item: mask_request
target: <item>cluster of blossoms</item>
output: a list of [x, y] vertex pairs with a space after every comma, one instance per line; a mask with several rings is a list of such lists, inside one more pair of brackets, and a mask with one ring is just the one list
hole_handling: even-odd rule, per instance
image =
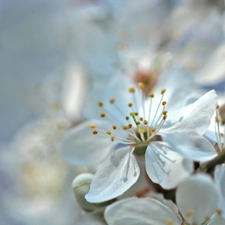
[[[16, 71], [28, 71], [38, 75], [52, 72], [52, 76], [44, 82], [46, 86], [40, 86], [37, 94], [41, 99], [41, 105], [47, 108], [43, 116], [29, 124], [19, 131], [12, 144], [1, 151], [1, 170], [12, 178], [13, 195], [4, 187], [1, 200], [1, 211], [11, 215], [22, 224], [44, 224], [79, 224], [86, 225], [113, 224], [206, 225], [225, 224], [224, 175], [224, 118], [223, 107], [218, 107], [216, 92], [210, 89], [224, 89], [223, 85], [216, 86], [224, 76], [224, 5], [223, 0], [212, 1], [204, 0], [162, 0], [156, 1], [136, 0], [66, 0], [31, 2], [25, 0], [27, 6], [21, 8], [21, 3], [3, 4], [16, 10], [10, 19], [4, 19], [4, 27], [0, 40], [4, 56], [11, 57], [8, 65], [2, 60], [7, 72], [16, 66]], [[193, 93], [193, 89], [200, 85], [210, 91], [202, 96]], [[62, 154], [73, 166], [69, 166], [58, 153], [59, 142]], [[17, 185], [19, 182], [25, 195], [20, 195]], [[170, 69], [179, 67], [186, 68], [189, 74], [182, 69]], [[78, 174], [72, 183], [73, 193], [70, 189], [72, 179]], [[214, 128], [210, 129], [211, 118]], [[40, 103], [32, 102], [40, 108]], [[74, 193], [76, 201], [70, 197]], [[51, 82], [53, 90], [48, 87]]]
[[[225, 174], [223, 143], [221, 131], [222, 111], [217, 104], [217, 95], [213, 89], [200, 97], [192, 94], [190, 90], [191, 84], [189, 76], [180, 69], [170, 71], [161, 75], [153, 89], [147, 93], [145, 88], [146, 84], [142, 82], [136, 83], [124, 76], [117, 76], [111, 79], [108, 86], [101, 89], [97, 88], [90, 90], [87, 103], [86, 112], [90, 119], [69, 130], [65, 135], [61, 143], [61, 153], [68, 161], [77, 166], [85, 165], [90, 167], [96, 174], [86, 173], [78, 175], [74, 180], [72, 185], [75, 196], [81, 207], [86, 212], [86, 216], [97, 218], [99, 224], [119, 225], [128, 224], [158, 224], [175, 225], [186, 224], [190, 225], [211, 224], [225, 224], [224, 178]], [[214, 114], [216, 131], [212, 132], [208, 129]]]

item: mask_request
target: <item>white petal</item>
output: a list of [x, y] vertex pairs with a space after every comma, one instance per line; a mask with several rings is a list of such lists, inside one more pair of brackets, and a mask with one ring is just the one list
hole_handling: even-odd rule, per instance
[[100, 121], [96, 120], [90, 120], [79, 125], [69, 131], [65, 136], [62, 141], [60, 145], [60, 150], [63, 156], [71, 163], [77, 165], [86, 165], [90, 166], [99, 163], [105, 159], [109, 153], [111, 148], [114, 144], [111, 142], [110, 137], [106, 136], [105, 137], [92, 134], [92, 130], [89, 127], [90, 124], [96, 124], [96, 129], [100, 128], [104, 128], [105, 130], [109, 129], [109, 125]]
[[[85, 113], [88, 118], [99, 118], [99, 114], [102, 112], [106, 112], [106, 120], [110, 120], [111, 122], [117, 124], [115, 125], [122, 124], [120, 126], [127, 125], [126, 116], [129, 116], [132, 109], [128, 107], [128, 103], [133, 102], [133, 107], [135, 111], [139, 112], [141, 117], [142, 111], [141, 97], [141, 93], [139, 89], [131, 80], [124, 76], [117, 75], [108, 81], [107, 86], [103, 83], [97, 84], [93, 87], [88, 95], [87, 100]], [[129, 89], [131, 86], [135, 87], [136, 93], [129, 93]], [[103, 102], [103, 107], [99, 108], [97, 105], [99, 101]], [[115, 99], [115, 103], [113, 105], [108, 101], [111, 99]]]
[[218, 189], [220, 195], [219, 202], [219, 207], [222, 211], [223, 213], [222, 215], [224, 219], [225, 217], [225, 165], [223, 164], [221, 165], [217, 165], [215, 169], [214, 176], [215, 182]]
[[116, 150], [112, 157], [103, 164], [99, 169], [95, 175], [91, 184], [90, 190], [86, 197], [87, 201], [97, 203], [106, 201], [112, 199], [121, 195], [133, 185], [137, 180], [140, 174], [140, 170], [137, 162], [134, 156], [130, 152], [130, 147], [126, 147], [121, 149]]
[[[176, 201], [181, 213], [187, 222], [191, 224], [200, 224], [205, 221], [206, 217], [210, 218], [216, 210], [218, 206], [218, 194], [215, 185], [212, 180], [210, 176], [203, 174], [198, 174], [193, 176], [186, 179], [179, 184], [176, 193]], [[189, 211], [189, 216], [187, 215]], [[190, 214], [193, 213], [192, 216]]]
[[124, 200], [117, 202], [107, 207], [105, 211], [105, 219], [109, 225], [143, 225], [163, 225], [168, 224], [168, 220], [169, 221], [173, 222], [173, 225], [180, 225], [181, 221], [178, 219], [178, 215], [173, 212], [170, 208], [158, 201], [154, 199], [142, 198], [129, 198]]
[[217, 215], [214, 215], [212, 219], [210, 219], [209, 223], [206, 225], [221, 225], [225, 224], [225, 219], [222, 217], [216, 214]]
[[[140, 114], [138, 115], [143, 117], [143, 113], [144, 107], [143, 109], [141, 98], [142, 100], [142, 92], [140, 89], [132, 80], [125, 76], [122, 76], [111, 79], [109, 86], [108, 84], [108, 90], [106, 94], [105, 95], [105, 101], [107, 109], [124, 123], [126, 115], [127, 116], [129, 116], [132, 109], [128, 107], [128, 103], [132, 102], [133, 104], [133, 109], [139, 113]], [[112, 98], [113, 98], [117, 101], [115, 102], [116, 108], [114, 105], [110, 104], [108, 100]], [[135, 93], [130, 93], [129, 90], [130, 86], [135, 88]], [[143, 99], [143, 103], [144, 105], [144, 101]]]
[[[174, 114], [174, 116], [178, 118], [182, 118], [182, 120], [171, 127], [167, 129], [171, 131], [182, 130], [193, 130], [201, 135], [203, 135], [209, 126], [210, 125], [213, 114], [216, 107], [217, 101], [217, 96], [214, 90], [212, 90], [204, 95], [195, 102], [194, 103], [183, 108], [179, 114]], [[169, 114], [171, 112], [168, 112], [168, 116]]]
[[187, 97], [190, 92], [191, 86], [191, 77], [187, 69], [181, 67], [177, 67], [177, 68], [172, 69], [160, 76], [158, 81], [153, 91], [154, 94], [155, 92], [155, 95], [160, 94], [161, 90], [165, 87], [167, 89], [164, 95], [164, 100], [168, 102], [167, 103], [166, 107], [168, 110], [173, 109], [173, 110], [179, 108], [184, 105], [183, 104], [183, 100]]
[[165, 142], [169, 144], [173, 150], [174, 151], [178, 152], [186, 158], [191, 160], [196, 161], [202, 162], [210, 160], [216, 157], [217, 153], [215, 149], [211, 143], [206, 139], [196, 133], [197, 132], [191, 131], [179, 131], [175, 132], [167, 133], [162, 134], [163, 140]]
[[156, 143], [151, 143], [151, 145], [147, 148], [146, 153], [146, 170], [148, 175], [152, 181], [159, 184], [165, 189], [170, 189], [175, 188], [180, 181], [190, 175], [194, 168], [193, 169], [193, 164], [192, 162], [188, 160], [183, 158], [179, 153], [177, 153], [165, 148], [160, 142], [154, 142]]
[[204, 134], [205, 139], [206, 138], [214, 145], [217, 143], [216, 132], [209, 129], [208, 128]]

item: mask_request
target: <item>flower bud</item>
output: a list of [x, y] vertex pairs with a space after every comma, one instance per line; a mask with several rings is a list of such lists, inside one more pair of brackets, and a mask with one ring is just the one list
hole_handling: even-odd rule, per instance
[[91, 183], [92, 180], [94, 175], [89, 173], [84, 173], [82, 174], [81, 174], [76, 177], [75, 178], [72, 183], [72, 187], [74, 195], [77, 200], [77, 201], [82, 209], [89, 212], [92, 211], [94, 211], [96, 208], [97, 207], [93, 204], [86, 201], [85, 196], [89, 191]]

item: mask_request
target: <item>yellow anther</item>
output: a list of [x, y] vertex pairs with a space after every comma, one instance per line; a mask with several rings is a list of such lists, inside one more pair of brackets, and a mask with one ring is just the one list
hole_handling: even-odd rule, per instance
[[93, 130], [92, 132], [94, 135], [98, 134], [98, 131], [97, 130]]
[[140, 125], [140, 122], [138, 121], [137, 120], [136, 125]]
[[129, 116], [126, 116], [125, 119], [128, 120], [129, 120]]
[[220, 133], [220, 136], [223, 137], [224, 135], [224, 133]]
[[215, 116], [215, 122], [218, 123], [219, 123], [219, 119], [218, 116]]
[[91, 124], [90, 123], [89, 128], [96, 128], [96, 125], [95, 124]]
[[218, 106], [217, 104], [216, 109], [219, 109], [219, 105]]
[[140, 133], [145, 133], [146, 131], [146, 129], [144, 128], [139, 128], [138, 131]]
[[174, 223], [171, 219], [167, 219], [166, 224], [167, 225], [174, 225]]
[[131, 128], [132, 128], [132, 124], [129, 124], [128, 127]]
[[162, 112], [163, 115], [167, 115], [167, 112], [169, 111], [166, 110]]
[[106, 134], [111, 135], [111, 131], [109, 129], [108, 131], [107, 129]]
[[130, 93], [135, 93], [135, 88], [134, 87], [130, 87], [129, 90]]
[[113, 142], [115, 138], [114, 136], [111, 136], [111, 141]]
[[132, 198], [139, 198], [135, 195], [133, 195]]
[[164, 106], [168, 103], [165, 101], [163, 101], [162, 104]]
[[207, 216], [203, 219], [206, 221], [207, 221], [211, 218]]
[[147, 125], [148, 123], [148, 121], [146, 120], [144, 120], [144, 124]]
[[166, 89], [162, 89], [161, 92], [161, 94], [164, 94], [166, 91]]
[[123, 126], [123, 130], [127, 130], [129, 128], [127, 126]]
[[138, 112], [134, 112], [134, 115], [137, 116], [138, 116]]
[[221, 209], [217, 209], [216, 212], [218, 215], [222, 215], [222, 213], [223, 213]]
[[163, 120], [166, 120], [167, 116], [168, 115], [164, 115], [163, 118]]
[[115, 131], [117, 128], [114, 124], [112, 127]]
[[103, 103], [102, 102], [98, 102], [98, 106], [101, 107], [103, 106]]
[[128, 107], [132, 107], [134, 105], [132, 103], [128, 103]]
[[156, 130], [156, 128], [154, 127], [153, 128], [152, 126], [151, 131], [153, 134]]
[[108, 101], [112, 104], [114, 104], [115, 103], [115, 99], [113, 98]]
[[140, 82], [139, 81], [138, 85], [141, 90], [143, 90], [145, 86], [144, 83]]
[[154, 98], [154, 94], [153, 93], [149, 93], [148, 95], [150, 98]]
[[139, 121], [143, 121], [143, 117], [138, 118], [141, 120]]
[[193, 214], [194, 213], [193, 210], [190, 209], [186, 211], [185, 214], [187, 217], [191, 217]]
[[100, 117], [104, 118], [106, 115], [106, 114], [102, 112], [100, 115]]

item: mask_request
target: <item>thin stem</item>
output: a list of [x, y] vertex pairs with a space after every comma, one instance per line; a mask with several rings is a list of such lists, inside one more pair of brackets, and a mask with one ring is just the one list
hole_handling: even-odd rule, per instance
[[225, 161], [225, 149], [222, 150], [224, 151], [221, 151], [217, 157], [212, 160], [208, 162], [203, 164], [199, 167], [200, 171], [209, 173], [213, 172], [216, 165], [219, 165], [224, 163]]

